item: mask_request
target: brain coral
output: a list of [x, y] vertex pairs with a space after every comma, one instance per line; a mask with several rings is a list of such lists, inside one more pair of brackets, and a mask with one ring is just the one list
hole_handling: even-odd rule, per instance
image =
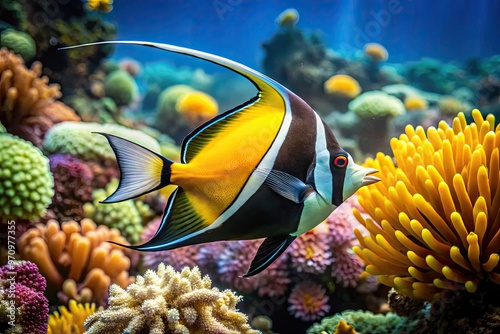
[[49, 220], [46, 225], [37, 224], [35, 228], [29, 230], [21, 236], [17, 244], [21, 258], [29, 260], [37, 264], [41, 272], [47, 280], [47, 297], [52, 300], [57, 295], [58, 299], [51, 301], [55, 303], [67, 303], [71, 298], [81, 302], [94, 302], [100, 305], [104, 305], [106, 300], [108, 288], [111, 283], [117, 284], [124, 287], [132, 282], [133, 278], [129, 277], [130, 262], [128, 250], [106, 241], [113, 241], [123, 244], [128, 244], [116, 229], [109, 230], [106, 226], [97, 226], [91, 219], [84, 219], [79, 223], [73, 221], [65, 222], [61, 224], [54, 220]]
[[371, 91], [369, 92], [365, 92], [349, 103], [349, 109], [359, 116], [367, 118], [374, 117], [397, 116], [405, 113], [405, 108], [403, 103], [397, 98], [381, 91]]
[[184, 334], [193, 333], [218, 333], [222, 334], [257, 333], [247, 323], [247, 317], [236, 310], [236, 305], [241, 299], [229, 290], [221, 291], [211, 287], [212, 283], [208, 276], [202, 277], [197, 267], [191, 270], [186, 267], [180, 272], [176, 272], [172, 267], [160, 264], [156, 272], [149, 270], [142, 276], [137, 276], [136, 283], [129, 285], [125, 291], [117, 285], [112, 285], [110, 289], [109, 307], [88, 317], [85, 323], [87, 334], [114, 333], [122, 332], [137, 333], [180, 333]]
[[461, 290], [473, 293], [484, 283], [489, 282], [500, 284], [499, 254], [500, 248], [500, 187], [498, 183], [500, 176], [500, 126], [495, 127], [495, 119], [491, 114], [485, 120], [477, 109], [472, 112], [474, 122], [467, 125], [464, 114], [460, 114], [454, 119], [451, 127], [442, 121], [437, 128], [430, 127], [426, 133], [422, 127], [406, 126], [406, 133], [390, 141], [397, 167], [390, 156], [378, 154], [375, 160], [368, 160], [365, 165], [379, 169], [382, 181], [372, 187], [363, 188], [358, 192], [360, 204], [373, 218], [363, 219], [357, 213], [357, 218], [370, 232], [369, 236], [358, 235], [360, 246], [353, 249], [367, 265], [366, 272], [377, 276], [380, 282], [396, 289], [399, 293], [412, 297], [429, 300], [439, 297], [440, 293], [447, 290]]
[[109, 74], [104, 83], [106, 96], [111, 97], [115, 101], [118, 106], [125, 106], [130, 104], [138, 94], [138, 88], [136, 83], [132, 76], [128, 72], [121, 70], [117, 70]]
[[114, 160], [114, 154], [109, 144], [104, 136], [91, 133], [94, 132], [101, 132], [108, 133], [128, 139], [159, 153], [161, 149], [159, 144], [156, 140], [140, 131], [128, 128], [115, 124], [107, 124], [71, 122], [63, 122], [53, 126], [46, 135], [43, 145], [45, 150], [51, 153], [68, 153], [82, 160], [92, 160], [99, 161]]
[[[5, 334], [29, 333], [46, 333], [47, 329], [48, 311], [48, 302], [44, 295], [46, 284], [45, 278], [40, 274], [36, 265], [28, 261], [13, 261], [8, 264], [0, 268], [0, 327]], [[14, 314], [11, 313], [12, 309], [14, 306]], [[14, 319], [10, 318], [13, 314]]]
[[34, 57], [36, 53], [36, 49], [35, 42], [29, 34], [19, 31], [12, 29], [7, 29], [2, 31], [0, 41], [0, 47], [5, 47], [20, 55], [25, 61], [29, 61]]
[[28, 142], [9, 134], [0, 134], [0, 218], [20, 218], [30, 220], [35, 220], [44, 215], [54, 193], [53, 186], [53, 178], [49, 168], [49, 159], [43, 155], [40, 150]]

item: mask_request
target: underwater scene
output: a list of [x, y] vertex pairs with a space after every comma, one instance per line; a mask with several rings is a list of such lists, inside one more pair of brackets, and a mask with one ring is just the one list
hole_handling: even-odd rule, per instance
[[215, 334], [357, 334], [500, 333], [500, 33], [498, 1], [362, 0], [200, 0], [0, 0], [0, 333], [11, 334], [162, 334], [210, 333]]

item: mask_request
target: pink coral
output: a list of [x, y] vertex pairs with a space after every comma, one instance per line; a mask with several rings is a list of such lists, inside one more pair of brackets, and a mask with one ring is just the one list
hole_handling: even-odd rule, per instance
[[[163, 262], [167, 265], [171, 265], [176, 270], [181, 271], [186, 266], [191, 268], [197, 266], [200, 245], [194, 245], [165, 251], [153, 252], [145, 252], [143, 256], [143, 264], [149, 269], [157, 268], [159, 264]], [[157, 218], [150, 222], [142, 233], [141, 238], [143, 242], [150, 240], [156, 232], [161, 222], [161, 218]]]
[[50, 208], [59, 220], [72, 220], [70, 219], [80, 220], [84, 217], [83, 204], [92, 200], [92, 184], [94, 175], [91, 169], [82, 161], [70, 155], [57, 154], [50, 156], [50, 168], [54, 178], [54, 185], [55, 191]]
[[332, 262], [332, 254], [329, 248], [330, 248], [329, 228], [326, 223], [322, 223], [312, 230], [302, 235], [292, 243], [288, 252], [290, 253], [292, 265], [297, 271], [302, 272], [316, 274], [322, 274]]
[[353, 252], [350, 248], [350, 244], [347, 244], [346, 247], [340, 248], [334, 251], [333, 263], [331, 269], [331, 275], [336, 279], [336, 283], [341, 285], [345, 287], [356, 287], [357, 283], [360, 278], [360, 276], [364, 269], [364, 266], [362, 262]]
[[15, 317], [12, 332], [41, 334], [47, 332], [47, 325], [49, 308], [48, 301], [44, 294], [46, 285], [45, 278], [39, 273], [36, 265], [28, 261], [14, 261], [13, 263], [3, 266], [0, 270], [0, 283], [2, 294], [0, 294], [0, 300], [2, 303], [6, 302], [13, 303], [7, 298], [10, 294], [8, 292], [14, 289], [14, 304], [19, 317]]
[[329, 298], [326, 296], [325, 291], [321, 286], [311, 281], [305, 281], [296, 285], [293, 289], [288, 299], [290, 305], [288, 308], [289, 312], [295, 317], [305, 321], [317, 320], [327, 314], [330, 309], [328, 302]]

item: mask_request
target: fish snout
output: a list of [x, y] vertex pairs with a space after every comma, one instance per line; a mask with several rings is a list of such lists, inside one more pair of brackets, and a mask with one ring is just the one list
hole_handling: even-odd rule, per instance
[[381, 179], [380, 178], [373, 175], [371, 175], [378, 172], [378, 170], [377, 169], [371, 168], [363, 168], [363, 171], [365, 175], [362, 179], [361, 184], [361, 186], [366, 186], [381, 181]]

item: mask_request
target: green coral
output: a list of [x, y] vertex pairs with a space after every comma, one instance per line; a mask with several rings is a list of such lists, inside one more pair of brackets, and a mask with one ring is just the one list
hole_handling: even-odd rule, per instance
[[62, 122], [52, 127], [46, 135], [43, 146], [45, 150], [51, 153], [67, 153], [84, 160], [105, 161], [109, 159], [114, 159], [114, 154], [111, 147], [104, 136], [93, 133], [91, 132], [101, 132], [111, 134], [128, 139], [149, 149], [157, 153], [161, 152], [160, 145], [155, 139], [140, 131], [128, 128], [115, 124], [104, 124], [76, 122]]
[[35, 43], [33, 39], [29, 34], [19, 31], [12, 29], [5, 29], [1, 34], [0, 39], [1, 41], [0, 46], [5, 47], [20, 55], [25, 61], [29, 61], [35, 56], [36, 52], [36, 47]]
[[184, 94], [195, 91], [194, 89], [187, 85], [178, 84], [180, 85], [175, 85], [163, 90], [158, 98], [156, 109], [156, 117], [155, 126], [160, 130], [167, 133], [175, 134], [185, 125], [182, 117], [177, 112], [175, 107], [178, 99]]
[[381, 314], [374, 314], [369, 311], [357, 310], [359, 311], [347, 310], [332, 316], [323, 318], [320, 323], [316, 323], [307, 330], [307, 334], [319, 334], [323, 332], [329, 333], [333, 333], [336, 331], [339, 321], [343, 320], [348, 324], [354, 327], [357, 334], [388, 334], [386, 333], [396, 334], [409, 333], [416, 323], [416, 321], [410, 322], [407, 317], [401, 317], [393, 313]]
[[35, 220], [44, 215], [54, 193], [53, 186], [53, 178], [49, 166], [49, 159], [43, 155], [41, 151], [29, 142], [8, 134], [0, 134], [0, 218], [18, 218], [30, 220]]
[[4, 126], [0, 123], [0, 135], [2, 133], [6, 133], [7, 132]]
[[143, 217], [146, 224], [154, 215], [147, 205], [141, 202], [137, 203], [131, 200], [116, 203], [106, 204], [100, 203], [114, 192], [118, 186], [118, 180], [114, 178], [105, 189], [95, 190], [92, 195], [93, 199], [93, 203], [87, 203], [83, 206], [86, 217], [93, 219], [99, 225], [105, 225], [111, 228], [117, 228], [126, 239], [132, 244], [140, 241], [140, 237], [143, 230]]
[[381, 117], [403, 115], [406, 111], [404, 105], [401, 100], [382, 91], [371, 91], [362, 94], [349, 103], [349, 109], [361, 118]]
[[138, 90], [137, 85], [134, 80], [132, 76], [128, 73], [124, 71], [120, 70], [116, 70], [109, 74], [104, 83], [106, 96], [111, 97], [115, 101], [118, 106], [125, 106], [130, 104], [134, 99], [137, 94]]

